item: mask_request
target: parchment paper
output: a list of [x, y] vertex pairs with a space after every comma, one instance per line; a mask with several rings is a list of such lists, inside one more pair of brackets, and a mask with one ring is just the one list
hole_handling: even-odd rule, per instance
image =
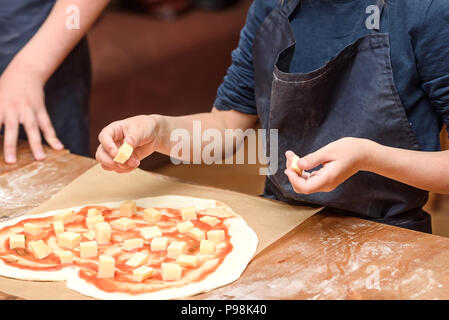
[[[248, 224], [256, 233], [259, 239], [257, 254], [321, 209], [293, 206], [276, 201], [272, 201], [262, 198], [226, 190], [180, 182], [176, 179], [144, 171], [139, 169], [127, 174], [119, 174], [102, 170], [100, 166], [96, 165], [84, 173], [49, 200], [28, 214], [42, 213], [47, 211], [83, 205], [164, 195], [181, 195], [218, 200], [224, 202], [245, 219]], [[64, 282], [42, 282], [24, 281], [0, 277], [0, 291], [26, 299], [90, 299], [67, 288]]]

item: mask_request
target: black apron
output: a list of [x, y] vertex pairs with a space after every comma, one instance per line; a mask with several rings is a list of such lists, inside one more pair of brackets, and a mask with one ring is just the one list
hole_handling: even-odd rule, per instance
[[[425, 232], [431, 232], [430, 216], [421, 209], [428, 199], [428, 192], [401, 183], [370, 172], [359, 172], [330, 192], [323, 192], [307, 195], [295, 193], [285, 173], [285, 151], [290, 149], [300, 156], [305, 156], [340, 138], [347, 137], [365, 138], [390, 147], [414, 150], [420, 149], [395, 87], [390, 58], [389, 34], [373, 30], [349, 45], [324, 66], [310, 73], [289, 73], [289, 66], [294, 53], [296, 42], [300, 45], [301, 39], [295, 40], [289, 19], [300, 7], [301, 0], [284, 0], [282, 4], [273, 9], [260, 26], [253, 44], [253, 62], [255, 78], [255, 90], [258, 115], [264, 129], [278, 129], [278, 169], [276, 173], [267, 177], [264, 196], [293, 204], [324, 206], [332, 211]], [[267, 153], [270, 148], [270, 137], [267, 133]], [[383, 12], [383, 0], [377, 4]]]
[[[91, 71], [89, 51], [86, 39], [83, 39], [73, 50], [45, 85], [45, 101], [48, 112], [58, 137], [71, 152], [83, 155], [89, 155], [88, 140], [88, 104], [90, 95], [91, 79]], [[53, 7], [55, 0], [0, 0], [0, 75], [20, 49], [32, 38], [45, 20]], [[21, 126], [19, 137], [26, 140], [26, 134]]]

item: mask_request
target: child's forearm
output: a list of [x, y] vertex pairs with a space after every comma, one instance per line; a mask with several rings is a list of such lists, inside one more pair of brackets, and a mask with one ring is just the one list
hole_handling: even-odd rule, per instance
[[86, 33], [104, 8], [109, 2], [109, 0], [80, 0], [76, 1], [76, 5], [79, 9], [79, 29], [70, 29], [66, 27], [66, 21], [69, 17], [65, 9], [74, 3], [70, 0], [58, 0], [55, 4], [46, 20], [38, 31], [14, 58], [6, 70], [8, 72], [22, 71], [39, 78], [44, 84], [55, 71], [70, 52]]
[[[157, 115], [149, 116], [154, 119], [156, 124], [157, 137], [156, 151], [168, 155], [171, 153], [174, 146], [180, 143], [180, 139], [176, 139], [172, 140], [174, 131], [181, 129], [187, 134], [185, 142], [187, 142], [191, 153], [188, 155], [182, 154], [179, 160], [193, 161], [193, 155], [194, 147], [200, 147], [202, 151], [204, 145], [210, 142], [201, 138], [206, 129], [213, 129], [217, 130], [224, 141], [225, 133], [225, 129], [240, 129], [244, 131], [249, 128], [253, 128], [257, 120], [257, 116], [243, 114], [235, 111], [220, 111], [214, 108], [211, 112], [182, 116], [173, 117]], [[225, 146], [223, 142], [222, 147], [222, 156], [230, 151], [224, 149]], [[234, 150], [242, 142], [236, 140], [234, 144]], [[197, 127], [194, 133], [194, 122], [196, 122]], [[201, 131], [198, 130], [200, 125]]]
[[370, 171], [421, 189], [444, 194], [449, 194], [449, 151], [431, 152], [414, 151], [383, 146], [379, 144], [369, 141], [369, 147], [365, 149], [367, 154], [361, 168], [363, 170]]

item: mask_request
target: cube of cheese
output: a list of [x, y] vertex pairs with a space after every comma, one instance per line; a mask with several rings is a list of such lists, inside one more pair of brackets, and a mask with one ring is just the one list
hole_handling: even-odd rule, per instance
[[43, 240], [39, 240], [35, 241], [31, 241], [29, 244], [29, 248], [35, 257], [35, 258], [39, 259], [43, 259], [50, 255], [51, 251], [51, 250]]
[[67, 211], [58, 212], [60, 213], [55, 214], [54, 219], [56, 221], [61, 221], [64, 223], [70, 220], [75, 214], [74, 212], [70, 210], [65, 210]]
[[24, 226], [24, 232], [33, 235], [37, 235], [43, 231], [41, 227], [39, 225], [32, 223], [25, 223]]
[[186, 233], [190, 230], [194, 228], [194, 226], [191, 221], [187, 221], [177, 224], [176, 229], [177, 227], [178, 232], [182, 233]]
[[87, 242], [81, 242], [80, 245], [80, 257], [83, 258], [88, 258], [97, 257], [98, 253], [97, 242], [95, 241], [91, 241]]
[[150, 227], [146, 227], [141, 229], [140, 232], [141, 236], [146, 240], [152, 238], [162, 236], [162, 233], [158, 227], [154, 226]]
[[197, 218], [196, 211], [194, 207], [188, 207], [190, 208], [185, 208], [181, 209], [181, 214], [183, 222], [184, 221], [192, 220], [196, 220]]
[[199, 220], [213, 227], [220, 223], [221, 222], [218, 218], [209, 216], [205, 216], [199, 219]]
[[147, 208], [144, 210], [143, 219], [146, 221], [152, 223], [158, 222], [161, 218], [161, 213], [157, 210], [153, 208]]
[[119, 230], [126, 231], [127, 231], [136, 227], [136, 224], [134, 220], [127, 218], [124, 217], [113, 221], [111, 222], [111, 226]]
[[91, 241], [95, 239], [95, 232], [94, 230], [90, 230], [87, 232], [82, 234], [85, 238]]
[[123, 164], [130, 158], [133, 152], [133, 148], [125, 141], [121, 146], [119, 149], [117, 154], [113, 160], [116, 162]]
[[180, 266], [185, 267], [196, 267], [198, 264], [199, 260], [198, 256], [190, 255], [180, 255], [176, 260], [176, 261]]
[[124, 241], [123, 245], [123, 249], [129, 251], [139, 248], [142, 248], [144, 244], [144, 240], [140, 238], [135, 238], [137, 239], [128, 239]]
[[25, 237], [24, 235], [16, 234], [11, 234], [9, 237], [9, 243], [10, 249], [21, 248], [25, 248]]
[[123, 203], [120, 208], [120, 216], [126, 217], [130, 218], [131, 217], [135, 214], [137, 210], [135, 201], [129, 200]]
[[150, 267], [144, 266], [142, 266], [134, 270], [133, 271], [133, 280], [137, 282], [141, 282], [148, 278], [152, 276], [154, 272], [154, 269]]
[[162, 251], [166, 250], [168, 243], [168, 238], [164, 237], [156, 237], [152, 239], [151, 244], [151, 250], [154, 251]]
[[64, 231], [64, 225], [62, 221], [54, 221], [53, 223], [53, 227], [55, 235], [58, 236], [58, 235], [63, 233]]
[[207, 239], [209, 240], [217, 243], [225, 240], [225, 234], [224, 230], [212, 230], [207, 232]]
[[111, 241], [111, 228], [107, 222], [101, 222], [95, 225], [95, 238], [97, 242], [101, 244], [108, 243]]
[[73, 253], [70, 251], [62, 251], [59, 256], [61, 264], [69, 264], [73, 263]]
[[297, 173], [298, 175], [302, 175], [302, 171], [298, 166], [299, 157], [296, 155], [294, 155], [292, 159], [291, 165], [291, 169]]
[[205, 232], [203, 231], [198, 228], [194, 228], [188, 231], [189, 235], [198, 240], [206, 239]]
[[57, 236], [58, 238], [58, 245], [65, 248], [70, 249], [72, 249], [76, 247], [80, 244], [81, 239], [81, 235], [77, 233], [69, 231], [67, 231]]
[[216, 243], [212, 241], [208, 240], [201, 240], [200, 245], [200, 253], [203, 254], [213, 254], [215, 253]]
[[98, 278], [113, 278], [115, 273], [115, 260], [113, 257], [106, 255], [101, 255], [99, 258], [98, 272], [97, 275]]
[[125, 263], [125, 264], [132, 267], [138, 267], [146, 263], [148, 259], [148, 254], [143, 252], [139, 252], [135, 254]]
[[89, 208], [87, 212], [87, 217], [99, 216], [102, 215], [102, 211], [101, 211], [96, 208]]
[[104, 221], [104, 217], [101, 215], [95, 215], [97, 216], [92, 216], [88, 217], [85, 219], [86, 225], [88, 229], [95, 229], [95, 225], [99, 223]]
[[161, 269], [162, 279], [165, 281], [176, 281], [181, 279], [182, 273], [182, 269], [178, 264], [174, 263], [162, 263], [161, 265]]
[[167, 249], [167, 255], [169, 258], [176, 259], [177, 257], [185, 252], [187, 244], [185, 243], [187, 242], [183, 242], [173, 241], [175, 242], [171, 242]]

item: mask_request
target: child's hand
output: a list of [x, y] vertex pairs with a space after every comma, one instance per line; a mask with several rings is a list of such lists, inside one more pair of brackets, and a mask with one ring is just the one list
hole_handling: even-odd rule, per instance
[[[144, 115], [142, 116], [137, 116], [111, 123], [103, 129], [99, 135], [100, 144], [96, 153], [96, 160], [101, 164], [103, 169], [123, 173], [132, 171], [140, 165], [140, 161], [151, 154], [156, 150], [157, 140], [157, 122], [154, 117]], [[118, 148], [122, 145], [125, 140], [134, 150], [130, 158], [123, 164], [112, 161], [118, 152]]]
[[[304, 171], [301, 177], [290, 166], [294, 154], [291, 150], [286, 152], [287, 162], [287, 168], [285, 172], [296, 193], [309, 194], [319, 192], [330, 192], [364, 167], [364, 163], [368, 160], [369, 148], [367, 145], [370, 141], [365, 139], [351, 138], [342, 138], [302, 158], [298, 162], [298, 168]], [[306, 172], [305, 170], [310, 170], [322, 164], [320, 169], [316, 170], [311, 173]]]

